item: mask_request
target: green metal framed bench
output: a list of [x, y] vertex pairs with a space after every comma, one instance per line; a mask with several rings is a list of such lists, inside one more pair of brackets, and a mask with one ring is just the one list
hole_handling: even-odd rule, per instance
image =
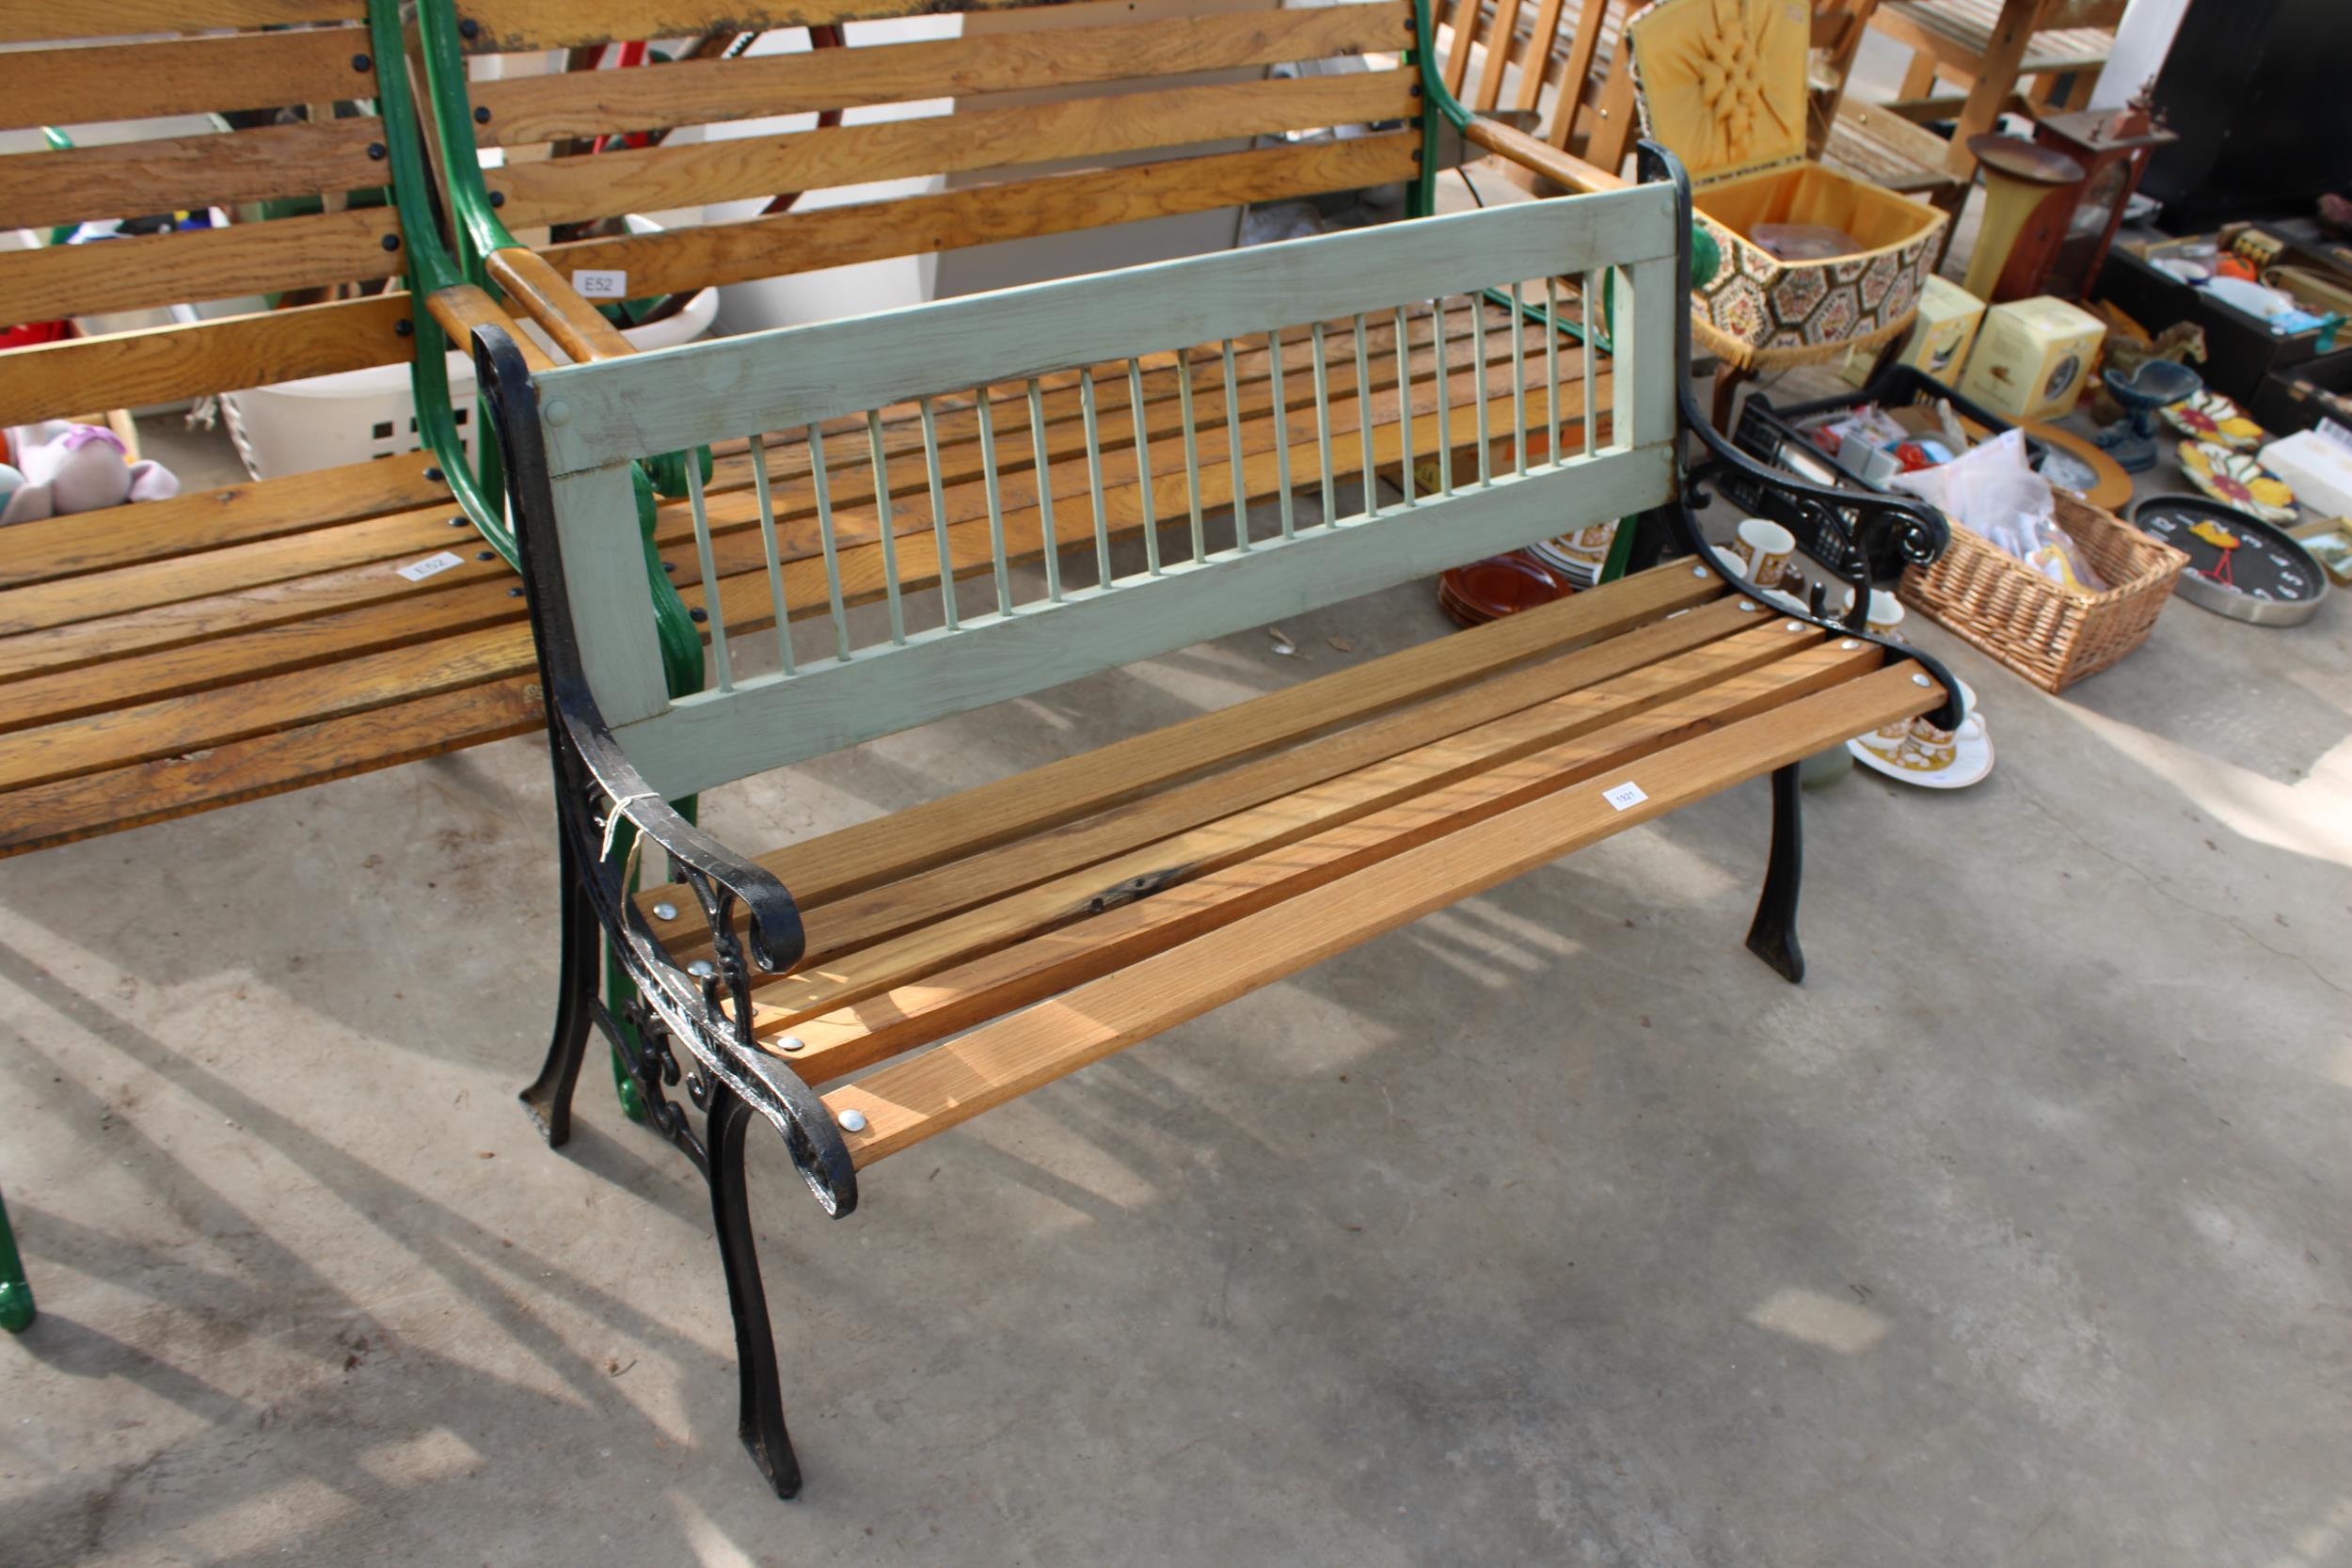
[[[0, 223], [66, 234], [85, 221], [226, 209], [233, 222], [194, 229], [151, 219], [135, 236], [0, 252], [0, 322], [27, 323], [211, 302], [199, 318], [0, 352], [0, 424], [167, 403], [331, 372], [408, 365], [422, 451], [0, 530], [0, 855], [24, 852], [530, 731], [541, 719], [496, 471], [468, 467], [445, 371], [448, 340], [416, 299], [432, 293], [457, 324], [506, 319], [440, 246], [419, 125], [405, 87], [403, 33], [392, 0], [302, 0], [265, 8], [216, 0], [163, 0], [117, 14], [4, 0], [0, 34], [27, 46], [0, 54], [0, 121], [18, 127], [119, 119], [133, 136], [0, 156]], [[139, 37], [72, 41], [110, 23]]]
[[[1863, 587], [1871, 543], [1931, 560], [1944, 542], [1942, 518], [1915, 504], [1813, 488], [1753, 464], [1705, 427], [1688, 387], [1689, 191], [1662, 151], [1644, 148], [1645, 184], [1104, 273], [628, 357], [533, 371], [494, 326], [473, 336], [516, 507], [548, 717], [563, 861], [560, 1003], [548, 1061], [523, 1099], [559, 1145], [588, 1039], [602, 1032], [626, 1060], [660, 1129], [706, 1173], [738, 1338], [743, 1442], [780, 1496], [800, 1489], [746, 1196], [743, 1148], [755, 1121], [772, 1123], [823, 1212], [847, 1216], [880, 1162], [1152, 1035], [1519, 872], [1752, 777], [1772, 777], [1772, 850], [1749, 946], [1797, 980], [1798, 759], [1899, 716], [1959, 712], [1955, 683], [1930, 659], [1810, 610], [1787, 614], [1756, 595], [1704, 537], [1692, 508], [1772, 500], [1831, 576]], [[1629, 514], [1688, 553], [1568, 600], [755, 858], [717, 841], [663, 801]], [[755, 454], [747, 531], [765, 562], [739, 619], [715, 563], [720, 510], [705, 481], [690, 483], [694, 594], [719, 606], [705, 689], [672, 692], [643, 566], [635, 466], [649, 456], [733, 441]], [[1443, 322], [1547, 293], [1560, 276], [1604, 276], [1615, 331], [1608, 423], [1587, 408], [1575, 442], [1549, 421], [1573, 373], [1592, 385], [1594, 350], [1538, 317], [1540, 345], [1498, 380], [1450, 343]], [[1019, 493], [992, 467], [971, 519], [945, 501], [940, 423], [947, 408], [1040, 407], [1050, 382], [1080, 390], [1081, 438]], [[1261, 354], [1286, 418], [1271, 422], [1276, 489], [1253, 514], [1204, 481], [1224, 432], [1202, 422], [1185, 356], [1226, 364]], [[786, 519], [759, 459], [792, 432], [818, 477], [803, 575], [777, 569]], [[861, 430], [871, 500], [852, 517], [826, 482], [826, 442]], [[1169, 386], [1173, 429], [1101, 419], [1102, 387]], [[866, 613], [840, 564], [850, 536], [878, 546]], [[620, 1016], [597, 995], [598, 955], [609, 948], [630, 981]], [[1396, 391], [1370, 393], [1373, 325], [1387, 325]], [[670, 884], [633, 892], [633, 859], [649, 845], [668, 856]], [[1111, 486], [1155, 486], [1122, 535]], [[1080, 476], [1077, 505], [1050, 507], [1057, 464]], [[913, 408], [910, 439], [886, 440], [882, 419]], [[1398, 483], [1331, 486], [1341, 466]]]

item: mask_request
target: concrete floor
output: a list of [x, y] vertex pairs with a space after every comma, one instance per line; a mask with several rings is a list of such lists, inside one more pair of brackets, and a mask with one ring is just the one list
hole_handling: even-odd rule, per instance
[[[1979, 688], [2001, 758], [1984, 786], [1941, 797], [1859, 775], [1808, 798], [1807, 984], [1789, 989], [1740, 946], [1765, 852], [1767, 800], [1755, 784], [1624, 835], [1218, 1011], [880, 1167], [850, 1221], [824, 1224], [771, 1144], [754, 1164], [805, 1498], [773, 1501], [735, 1443], [732, 1341], [700, 1180], [588, 1082], [574, 1144], [550, 1154], [512, 1100], [539, 1059], [551, 984], [551, 819], [540, 746], [522, 740], [0, 864], [0, 1171], [43, 1315], [0, 1353], [0, 1564], [607, 1563], [2055, 1564], [2285, 1568], [2352, 1562], [2352, 615], [2340, 596], [2301, 630], [2256, 631], [2174, 602], [2141, 654], [2052, 701], [1930, 626], [1917, 636]], [[1418, 586], [1287, 625], [1303, 659], [1247, 634], [717, 794], [708, 818], [723, 838], [754, 845], [834, 826], [1437, 634], [1446, 626]]]

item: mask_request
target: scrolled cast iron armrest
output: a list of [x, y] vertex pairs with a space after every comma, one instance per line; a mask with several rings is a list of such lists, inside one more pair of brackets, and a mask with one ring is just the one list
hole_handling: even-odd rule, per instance
[[1894, 555], [1907, 564], [1929, 565], [1941, 557], [1949, 541], [1949, 525], [1939, 510], [1914, 499], [1877, 492], [1821, 485], [1759, 462], [1718, 433], [1698, 412], [1686, 386], [1684, 421], [1711, 454], [1707, 462], [1690, 469], [1685, 476], [1686, 499], [1703, 505], [1711, 488], [1739, 502], [1744, 495], [1768, 490], [1812, 526], [1799, 536], [1801, 548], [1840, 578], [1867, 591], [1874, 542], [1889, 538]]
[[[1889, 653], [1916, 661], [1944, 689], [1946, 701], [1932, 715], [1936, 723], [1956, 728], [1965, 714], [1958, 682], [1939, 661], [1909, 645], [1891, 642], [1866, 628], [1870, 582], [1866, 545], [1868, 533], [1892, 528], [1899, 555], [1924, 565], [1937, 560], [1948, 540], [1948, 525], [1937, 510], [1907, 498], [1817, 485], [1759, 463], [1714, 430], [1700, 407], [1690, 377], [1691, 330], [1688, 309], [1676, 311], [1675, 374], [1682, 428], [1697, 435], [1712, 456], [1697, 467], [1682, 467], [1680, 504], [1671, 509], [1686, 547], [1724, 580], [1751, 595], [1761, 594], [1704, 535], [1692, 513], [1693, 504], [1705, 504], [1708, 486], [1722, 486], [1732, 496], [1741, 487], [1771, 490], [1818, 526], [1812, 556], [1856, 590], [1842, 625], [1829, 620], [1820, 603], [1791, 613], [1798, 619], [1886, 648]], [[1679, 161], [1662, 146], [1645, 139], [1637, 144], [1638, 168], [1644, 182], [1669, 182], [1676, 192], [1677, 233], [1686, 233], [1693, 221], [1689, 179]], [[1677, 290], [1685, 299], [1691, 292], [1691, 260], [1688, 245], [1677, 247]], [[1818, 548], [1821, 540], [1838, 541], [1840, 560], [1831, 560]], [[1679, 467], [1685, 455], [1678, 441], [1675, 457]]]

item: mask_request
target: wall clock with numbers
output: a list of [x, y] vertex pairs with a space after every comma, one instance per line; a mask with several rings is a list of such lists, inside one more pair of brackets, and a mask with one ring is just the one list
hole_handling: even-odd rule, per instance
[[2326, 574], [2302, 545], [2276, 526], [2222, 504], [2197, 497], [2175, 495], [2144, 498], [2132, 507], [2129, 520], [2143, 532], [2187, 554], [2189, 562], [2177, 580], [2175, 592], [2204, 609], [2254, 625], [2279, 626], [2299, 624], [2312, 618], [2328, 589]]

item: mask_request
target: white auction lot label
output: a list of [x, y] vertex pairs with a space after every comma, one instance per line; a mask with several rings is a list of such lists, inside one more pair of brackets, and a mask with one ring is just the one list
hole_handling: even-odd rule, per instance
[[1623, 811], [1645, 801], [1648, 799], [1645, 793], [1634, 783], [1628, 781], [1604, 791], [1603, 797], [1616, 811]]
[[411, 581], [421, 581], [463, 563], [463, 558], [457, 554], [444, 551], [407, 565], [396, 568], [397, 574]]

